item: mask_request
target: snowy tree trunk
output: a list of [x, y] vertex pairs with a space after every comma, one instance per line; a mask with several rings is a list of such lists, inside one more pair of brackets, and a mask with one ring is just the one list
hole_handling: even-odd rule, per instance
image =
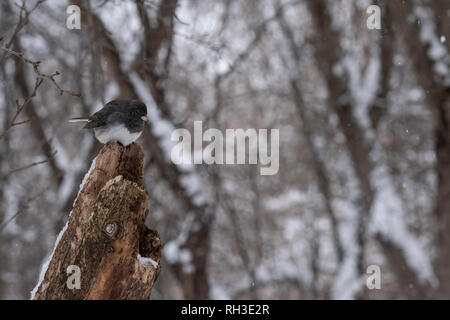
[[[35, 289], [32, 293], [32, 299], [148, 299], [154, 282], [160, 271], [161, 241], [157, 232], [147, 229], [144, 224], [148, 213], [143, 171], [143, 154], [137, 143], [124, 148], [115, 142], [111, 142], [103, 147], [85, 178], [76, 200], [68, 222], [58, 237], [51, 259], [42, 267], [41, 276]], [[79, 270], [79, 290], [77, 286], [77, 270]]]

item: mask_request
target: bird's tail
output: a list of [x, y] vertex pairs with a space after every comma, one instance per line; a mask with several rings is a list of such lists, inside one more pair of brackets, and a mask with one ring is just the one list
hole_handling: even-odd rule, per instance
[[72, 118], [67, 121], [71, 123], [84, 122], [88, 122], [89, 120], [88, 118], [84, 118], [81, 117], [77, 118]]

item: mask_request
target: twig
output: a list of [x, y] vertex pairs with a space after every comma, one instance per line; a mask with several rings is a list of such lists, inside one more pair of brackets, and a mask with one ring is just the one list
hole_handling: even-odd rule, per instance
[[56, 71], [52, 74], [45, 74], [40, 71], [39, 68], [41, 62], [39, 61], [33, 61], [25, 57], [24, 56], [22, 52], [17, 52], [9, 49], [5, 47], [0, 47], [0, 49], [6, 52], [7, 53], [17, 57], [21, 59], [25, 62], [32, 65], [33, 69], [36, 74], [38, 78], [47, 79], [48, 79], [54, 84], [58, 91], [59, 95], [64, 95], [62, 94], [66, 93], [70, 95], [79, 97], [80, 93], [72, 91], [62, 89], [57, 83], [55, 79], [56, 75], [57, 76], [61, 74], [57, 71]]
[[16, 122], [11, 124], [11, 127], [20, 125], [28, 123], [32, 120], [31, 119], [27, 119], [27, 120]]
[[[37, 1], [35, 5], [29, 10], [27, 10], [25, 5], [27, 0], [23, 0], [21, 5], [20, 8], [19, 16], [19, 20], [13, 33], [10, 39], [6, 45], [5, 46], [6, 48], [10, 48], [14, 41], [17, 35], [25, 25], [27, 25], [29, 21], [29, 17], [34, 10], [41, 4], [46, 0], [41, 0]], [[1, 62], [3, 61], [6, 55], [6, 53], [4, 53], [1, 58], [0, 61]], [[3, 38], [4, 37], [0, 37], [0, 42]]]
[[62, 89], [58, 84], [55, 79], [56, 75], [57, 76], [61, 74], [57, 71], [52, 74], [46, 74], [41, 72], [39, 68], [41, 61], [33, 61], [25, 57], [22, 52], [17, 52], [12, 50], [5, 47], [0, 47], [0, 49], [4, 51], [8, 54], [12, 55], [21, 59], [26, 63], [32, 65], [34, 71], [37, 77], [36, 78], [34, 89], [32, 95], [25, 99], [23, 104], [19, 106], [19, 102], [16, 100], [17, 109], [15, 114], [10, 122], [7, 126], [5, 130], [0, 135], [0, 140], [4, 137], [7, 132], [14, 126], [20, 125], [30, 121], [30, 120], [20, 122], [16, 122], [18, 117], [26, 105], [30, 102], [32, 98], [36, 96], [37, 90], [42, 83], [44, 79], [50, 80], [58, 90], [59, 95], [63, 95], [65, 93], [74, 96], [80, 97], [80, 93], [72, 91]]
[[13, 170], [6, 174], [6, 176], [8, 176], [16, 172], [24, 170], [32, 167], [46, 163], [52, 160], [56, 154], [58, 152], [56, 151], [52, 153], [51, 157], [50, 157], [46, 159], [41, 161], [35, 162], [32, 163], [23, 167], [17, 168]]
[[6, 228], [6, 226], [10, 223], [22, 213], [28, 209], [29, 207], [29, 203], [33, 201], [39, 197], [45, 192], [48, 190], [48, 187], [46, 187], [36, 194], [34, 196], [30, 197], [27, 199], [25, 204], [21, 204], [17, 212], [16, 213], [1, 224], [0, 225], [0, 231], [1, 231]]
[[16, 101], [16, 112], [9, 124], [7, 125], [5, 130], [0, 135], [0, 140], [4, 137], [9, 130], [14, 126], [20, 124], [20, 122], [16, 122], [16, 121], [20, 114], [26, 106], [28, 104], [29, 104], [32, 99], [32, 98], [36, 96], [37, 90], [42, 83], [44, 79], [37, 77], [35, 83], [34, 88], [32, 93], [28, 98], [27, 97], [21, 105], [17, 99]]
[[8, 219], [3, 223], [0, 226], [0, 231], [1, 231], [12, 221], [24, 210], [28, 208], [27, 204], [26, 206], [25, 204], [22, 208], [22, 210], [18, 210], [13, 216]]

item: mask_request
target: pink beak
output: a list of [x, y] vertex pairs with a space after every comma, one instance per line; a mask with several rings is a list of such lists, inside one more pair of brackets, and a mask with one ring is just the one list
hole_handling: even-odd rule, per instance
[[144, 121], [147, 121], [148, 120], [147, 116], [143, 116], [140, 118]]

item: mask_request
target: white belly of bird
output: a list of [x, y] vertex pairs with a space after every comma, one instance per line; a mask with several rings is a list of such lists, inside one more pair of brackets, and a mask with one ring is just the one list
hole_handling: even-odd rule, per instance
[[104, 128], [95, 128], [94, 130], [96, 138], [102, 143], [105, 144], [110, 141], [115, 140], [119, 141], [122, 145], [126, 146], [130, 144], [139, 138], [142, 132], [132, 133], [123, 125], [114, 125], [116, 126], [111, 126]]

